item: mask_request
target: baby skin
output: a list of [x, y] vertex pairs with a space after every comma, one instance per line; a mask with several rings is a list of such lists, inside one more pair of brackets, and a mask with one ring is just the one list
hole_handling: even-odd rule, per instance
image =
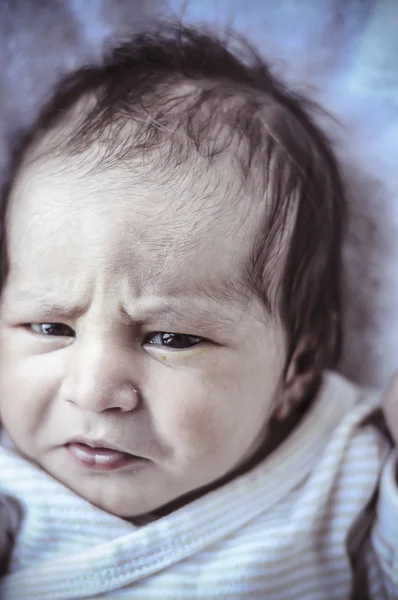
[[[0, 491], [4, 498], [0, 511], [5, 559], [0, 594], [7, 600], [108, 598], [190, 600], [266, 598], [271, 600], [395, 598], [397, 539], [393, 529], [398, 513], [398, 497], [391, 440], [380, 425], [380, 395], [358, 387], [331, 371], [339, 361], [341, 321], [341, 247], [344, 215], [344, 189], [332, 150], [297, 98], [278, 83], [258, 57], [244, 64], [217, 40], [185, 29], [138, 37], [103, 64], [79, 72], [61, 86], [42, 113], [15, 164], [4, 207], [0, 312]], [[395, 382], [384, 405], [393, 436], [398, 437]], [[13, 499], [23, 510], [15, 519]]]
[[[199, 163], [174, 173], [173, 182], [156, 186], [156, 174], [150, 175], [139, 161], [128, 169], [122, 166], [96, 171], [94, 160], [101, 148], [92, 148], [86, 157], [40, 158], [39, 152], [32, 152], [13, 190], [7, 219], [9, 270], [2, 298], [2, 319], [0, 331], [0, 411], [6, 431], [24, 455], [80, 495], [102, 509], [122, 517], [132, 517], [152, 511], [235, 470], [255, 453], [265, 436], [269, 419], [288, 399], [291, 390], [284, 377], [286, 357], [285, 329], [277, 316], [268, 316], [259, 301], [244, 294], [241, 278], [248, 250], [247, 241], [254, 236], [260, 205], [245, 216], [229, 207], [227, 187], [216, 170], [207, 170]], [[216, 193], [206, 198], [206, 187], [213, 185]]]

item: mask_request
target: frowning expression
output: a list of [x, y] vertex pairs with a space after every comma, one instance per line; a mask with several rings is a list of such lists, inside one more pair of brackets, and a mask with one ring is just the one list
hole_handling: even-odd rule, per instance
[[267, 314], [260, 302], [244, 294], [239, 283], [248, 245], [256, 225], [256, 210], [248, 217], [247, 198], [241, 213], [229, 205], [223, 180], [235, 174], [215, 169], [193, 175], [195, 168], [181, 167], [166, 184], [147, 174], [142, 165], [83, 170], [81, 157], [41, 158], [24, 165], [11, 193], [7, 224], [9, 270], [2, 296], [0, 342], [0, 415], [4, 426], [22, 454], [87, 500], [111, 513], [127, 517], [149, 512], [191, 491], [211, 483], [236, 467], [257, 448], [280, 395], [285, 359], [285, 336], [281, 322]]

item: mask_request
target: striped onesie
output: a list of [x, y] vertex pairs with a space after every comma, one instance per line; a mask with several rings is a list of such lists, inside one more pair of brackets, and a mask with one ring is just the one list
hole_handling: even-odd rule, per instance
[[371, 417], [381, 401], [377, 394], [359, 389], [339, 376], [331, 373], [326, 375], [316, 401], [293, 433], [265, 460], [247, 473], [169, 515], [140, 526], [101, 511], [19, 456], [5, 439], [0, 449], [0, 491], [16, 498], [24, 508], [24, 516], [11, 556], [9, 572], [0, 582], [1, 600], [79, 600], [87, 598], [154, 600], [256, 599], [261, 600], [349, 600], [398, 598], [398, 490], [396, 480], [396, 454], [390, 451], [389, 442], [373, 424]]

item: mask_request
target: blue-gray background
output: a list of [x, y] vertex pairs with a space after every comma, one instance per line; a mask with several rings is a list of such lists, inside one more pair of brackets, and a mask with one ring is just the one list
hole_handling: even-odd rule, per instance
[[323, 123], [336, 145], [349, 189], [351, 218], [345, 250], [346, 343], [342, 371], [363, 383], [382, 384], [398, 364], [398, 0], [247, 0], [171, 0], [0, 0], [0, 176], [5, 177], [10, 145], [17, 134], [29, 125], [55, 80], [63, 73], [87, 61], [96, 60], [105, 42], [128, 35], [154, 16], [174, 15], [188, 22], [207, 22], [218, 28], [228, 24], [244, 33], [253, 41], [287, 82], [317, 99], [337, 118], [339, 124]]

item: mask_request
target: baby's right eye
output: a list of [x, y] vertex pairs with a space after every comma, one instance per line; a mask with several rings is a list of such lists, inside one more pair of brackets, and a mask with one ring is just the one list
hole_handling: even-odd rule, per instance
[[46, 336], [54, 336], [71, 337], [75, 337], [75, 332], [68, 325], [60, 323], [32, 323], [27, 326], [30, 330], [39, 335]]

